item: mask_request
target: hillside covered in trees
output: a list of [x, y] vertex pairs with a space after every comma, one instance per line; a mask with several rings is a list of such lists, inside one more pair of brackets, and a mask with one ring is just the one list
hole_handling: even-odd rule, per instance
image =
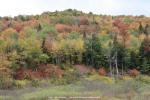
[[92, 12], [87, 14], [76, 10], [68, 9], [64, 11], [45, 12], [40, 15], [31, 15], [26, 16], [20, 15], [13, 18], [9, 17], [1, 17], [0, 20], [0, 71], [1, 76], [10, 77], [14, 78], [19, 79], [25, 78], [24, 71], [25, 70], [32, 74], [38, 72], [35, 76], [43, 77], [47, 76], [39, 72], [43, 68], [48, 68], [50, 67], [43, 67], [52, 64], [60, 67], [54, 71], [59, 74], [68, 67], [74, 65], [84, 65], [88, 67], [96, 70], [102, 68], [106, 70], [108, 75], [117, 75], [117, 76], [126, 74], [130, 71], [138, 71], [144, 74], [150, 74], [150, 18], [143, 16], [118, 16], [100, 15], [92, 14]]

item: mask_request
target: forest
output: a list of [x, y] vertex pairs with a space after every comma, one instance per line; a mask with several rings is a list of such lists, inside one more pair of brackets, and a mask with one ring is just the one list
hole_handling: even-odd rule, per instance
[[[52, 83], [57, 84], [69, 84], [74, 83], [86, 74], [88, 77], [99, 74], [96, 77], [103, 77], [108, 78], [107, 82], [111, 79], [116, 81], [121, 80], [127, 77], [127, 78], [140, 79], [145, 81], [150, 85], [150, 77], [149, 79], [150, 71], [150, 18], [142, 15], [140, 16], [129, 16], [121, 15], [117, 16], [105, 15], [98, 15], [91, 12], [87, 13], [73, 9], [68, 9], [63, 11], [45, 12], [40, 15], [21, 15], [13, 17], [0, 17], [0, 89], [9, 89], [15, 86], [20, 88], [26, 84], [26, 81], [30, 81], [33, 86], [39, 86], [39, 80], [50, 79]], [[147, 99], [140, 99], [143, 100], [149, 100]], [[128, 100], [133, 100], [131, 99], [125, 99]]]

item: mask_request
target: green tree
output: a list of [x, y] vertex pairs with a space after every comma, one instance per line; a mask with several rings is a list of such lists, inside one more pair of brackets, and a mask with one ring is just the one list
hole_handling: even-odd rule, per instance
[[29, 37], [24, 39], [19, 39], [18, 42], [17, 46], [16, 50], [17, 48], [17, 53], [19, 56], [18, 61], [19, 59], [19, 65], [22, 66], [29, 68], [33, 68], [35, 69], [37, 68], [39, 64], [44, 63], [46, 63], [48, 59], [49, 58], [47, 54], [43, 53], [43, 51], [41, 47], [42, 43], [42, 40], [41, 39], [37, 39], [39, 38], [35, 35], [33, 35]]
[[119, 69], [121, 69], [121, 73], [123, 74], [125, 69], [127, 69], [128, 63], [127, 63], [129, 60], [127, 49], [125, 48], [123, 44], [119, 43], [116, 36], [118, 35], [116, 34], [115, 34], [113, 42], [112, 47], [110, 51], [110, 61], [111, 59], [110, 63], [115, 67], [117, 76], [119, 75]]
[[92, 34], [92, 36], [91, 36], [85, 40], [85, 50], [84, 54], [83, 59], [86, 64], [91, 65], [95, 68], [98, 68], [102, 66], [106, 66], [106, 58], [103, 53], [103, 51], [101, 45], [100, 39], [99, 39], [97, 34]]
[[141, 44], [139, 51], [139, 55], [140, 59], [139, 57], [140, 61], [139, 59], [140, 65], [139, 63], [140, 68], [139, 69], [144, 73], [149, 73], [150, 71], [150, 51], [149, 47], [150, 49], [150, 44], [149, 40], [145, 39]]
[[150, 28], [149, 24], [146, 24], [146, 25], [144, 29], [144, 34], [146, 35], [150, 34]]
[[133, 51], [131, 51], [130, 56], [130, 60], [129, 64], [130, 62], [130, 67], [128, 67], [132, 69], [133, 68], [138, 68], [139, 64], [139, 56], [137, 52]]
[[141, 22], [138, 29], [140, 34], [143, 33], [144, 33], [144, 29], [142, 25], [142, 24]]

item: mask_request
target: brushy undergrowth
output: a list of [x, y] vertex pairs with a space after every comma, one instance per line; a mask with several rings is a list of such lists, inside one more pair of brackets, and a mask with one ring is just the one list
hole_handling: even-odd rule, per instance
[[[105, 76], [100, 76], [97, 74], [87, 75], [83, 77], [80, 77], [77, 81], [76, 79], [78, 75], [76, 72], [77, 75], [76, 78], [71, 79], [72, 76], [70, 75], [73, 73], [75, 74], [74, 70], [70, 72], [68, 72], [70, 76], [70, 79], [68, 78], [69, 76], [65, 76], [59, 79], [58, 78], [52, 79], [38, 80], [31, 81], [32, 87], [34, 86], [37, 90], [25, 92], [17, 97], [18, 96], [7, 96], [6, 100], [16, 100], [16, 98], [23, 100], [46, 100], [52, 97], [68, 97], [72, 96], [76, 97], [85, 96], [85, 97], [92, 96], [97, 96], [101, 97], [102, 100], [149, 100], [150, 94], [150, 85], [149, 76], [142, 75], [138, 76], [135, 78], [129, 76], [125, 76], [124, 78], [116, 80], [112, 78]], [[25, 80], [20, 80], [15, 82], [19, 84], [19, 85], [16, 84], [19, 88], [26, 85], [25, 84], [25, 83], [29, 83]], [[47, 86], [46, 87], [42, 87], [43, 84], [47, 84]], [[24, 88], [23, 88], [21, 89], [26, 89]]]

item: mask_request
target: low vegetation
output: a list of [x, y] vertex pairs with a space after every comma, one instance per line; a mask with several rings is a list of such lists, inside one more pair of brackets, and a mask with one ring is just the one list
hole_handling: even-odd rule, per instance
[[[150, 80], [149, 76], [145, 76], [141, 75], [135, 78], [135, 77], [128, 76], [124, 76], [124, 78], [117, 80], [114, 79], [106, 76], [99, 76], [98, 73], [96, 74], [88, 75], [84, 75], [84, 77], [80, 78], [80, 80], [76, 78], [77, 79], [68, 79], [68, 77], [66, 77], [59, 79], [54, 79], [40, 80], [30, 81], [30, 83], [27, 82], [27, 80], [17, 81], [15, 80], [17, 88], [15, 90], [15, 88], [8, 92], [5, 90], [2, 92], [6, 95], [2, 95], [1, 98], [5, 98], [5, 100], [14, 100], [18, 99], [25, 100], [43, 100], [48, 99], [48, 100], [52, 98], [55, 100], [56, 98], [59, 100], [58, 97], [84, 97], [82, 96], [88, 97], [92, 96], [93, 97], [99, 97], [103, 100], [140, 100], [148, 100], [148, 99], [150, 96], [150, 90], [149, 92], [150, 86]], [[3, 92], [7, 92], [7, 94], [6, 94]], [[17, 89], [18, 87], [19, 89], [19, 90]]]

